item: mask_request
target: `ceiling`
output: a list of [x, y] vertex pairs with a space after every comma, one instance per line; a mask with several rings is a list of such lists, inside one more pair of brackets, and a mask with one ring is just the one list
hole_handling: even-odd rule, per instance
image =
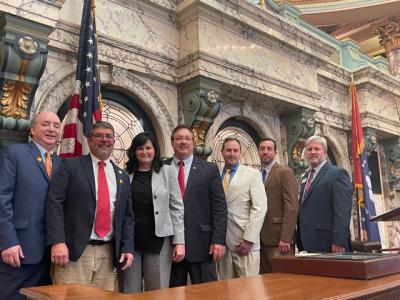
[[388, 17], [400, 16], [400, 0], [338, 0], [334, 1], [330, 0], [296, 0], [286, 1], [274, 0], [278, 3], [290, 3], [298, 8], [301, 12], [302, 19], [328, 33], [343, 41], [350, 39], [358, 43], [361, 48], [360, 51], [372, 57], [386, 57], [384, 48], [379, 43], [378, 34], [373, 30], [378, 26], [383, 24]]

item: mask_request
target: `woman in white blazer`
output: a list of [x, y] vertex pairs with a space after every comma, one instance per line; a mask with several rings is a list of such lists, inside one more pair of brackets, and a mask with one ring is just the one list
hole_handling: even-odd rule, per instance
[[158, 142], [149, 134], [144, 132], [137, 135], [133, 140], [127, 155], [129, 159], [126, 165], [126, 169], [131, 179], [132, 202], [135, 220], [134, 244], [135, 242], [134, 262], [132, 267], [124, 271], [122, 282], [120, 282], [120, 290], [126, 293], [130, 293], [168, 288], [172, 261], [179, 262], [183, 260], [185, 255], [184, 236], [184, 208], [179, 188], [176, 171], [162, 162]]

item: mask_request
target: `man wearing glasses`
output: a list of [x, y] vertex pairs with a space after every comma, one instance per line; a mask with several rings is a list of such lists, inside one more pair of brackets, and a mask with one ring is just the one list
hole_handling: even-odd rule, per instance
[[88, 138], [90, 154], [76, 158], [64, 159], [52, 180], [49, 192], [47, 206], [47, 241], [51, 246], [51, 260], [54, 265], [53, 284], [69, 284], [76, 283], [94, 286], [113, 291], [115, 288], [116, 278], [114, 270], [123, 270], [130, 267], [133, 261], [133, 240], [134, 224], [128, 175], [109, 160], [115, 142], [114, 135], [114, 130], [111, 124], [101, 121], [94, 124]]
[[181, 262], [172, 264], [170, 287], [174, 287], [186, 285], [188, 273], [192, 284], [208, 282], [217, 280], [216, 267], [215, 262], [220, 261], [225, 252], [227, 217], [227, 207], [219, 173], [218, 167], [214, 164], [193, 156], [194, 141], [193, 140], [193, 133], [189, 127], [182, 125], [178, 125], [174, 130], [171, 136], [171, 140], [174, 151], [174, 157], [165, 162], [169, 164], [177, 169], [179, 183], [184, 205], [184, 215], [186, 258]]

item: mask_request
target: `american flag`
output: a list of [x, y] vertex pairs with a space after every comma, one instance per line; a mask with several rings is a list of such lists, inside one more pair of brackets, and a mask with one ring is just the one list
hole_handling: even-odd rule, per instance
[[89, 151], [86, 139], [90, 133], [90, 129], [93, 123], [101, 120], [101, 105], [100, 82], [97, 60], [97, 39], [95, 23], [94, 7], [93, 2], [96, 0], [84, 0], [79, 42], [76, 74], [75, 91], [71, 98], [62, 137], [60, 152], [60, 157], [71, 157], [78, 156], [85, 154]]
[[361, 241], [380, 241], [378, 226], [375, 222], [369, 221], [370, 218], [376, 215], [375, 206], [373, 200], [373, 195], [372, 191], [366, 152], [364, 148], [364, 143], [363, 130], [361, 126], [361, 121], [359, 111], [355, 82], [353, 80], [350, 85], [350, 90], [352, 101], [352, 149], [354, 169], [354, 181], [356, 196], [361, 213]]

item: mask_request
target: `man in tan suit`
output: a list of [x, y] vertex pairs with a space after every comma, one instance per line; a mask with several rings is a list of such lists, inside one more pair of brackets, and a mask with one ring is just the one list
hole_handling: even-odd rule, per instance
[[294, 246], [293, 239], [297, 220], [298, 206], [298, 199], [297, 195], [298, 187], [293, 171], [286, 167], [279, 165], [276, 161], [277, 148], [275, 140], [268, 138], [260, 140], [259, 147], [259, 155], [262, 165], [262, 175], [268, 200], [268, 209], [260, 235], [261, 240], [260, 263], [260, 274], [272, 272], [271, 263], [272, 257], [290, 254], [294, 254]]
[[218, 266], [220, 279], [227, 279], [241, 277], [246, 277], [259, 274], [260, 254], [260, 239], [259, 235], [267, 209], [267, 199], [259, 171], [243, 165], [239, 163], [240, 155], [240, 144], [238, 140], [233, 137], [229, 137], [224, 140], [222, 147], [222, 154], [225, 161], [225, 166], [222, 173], [222, 179], [226, 197], [228, 209], [228, 220], [226, 242], [227, 246], [227, 250], [225, 255]]

